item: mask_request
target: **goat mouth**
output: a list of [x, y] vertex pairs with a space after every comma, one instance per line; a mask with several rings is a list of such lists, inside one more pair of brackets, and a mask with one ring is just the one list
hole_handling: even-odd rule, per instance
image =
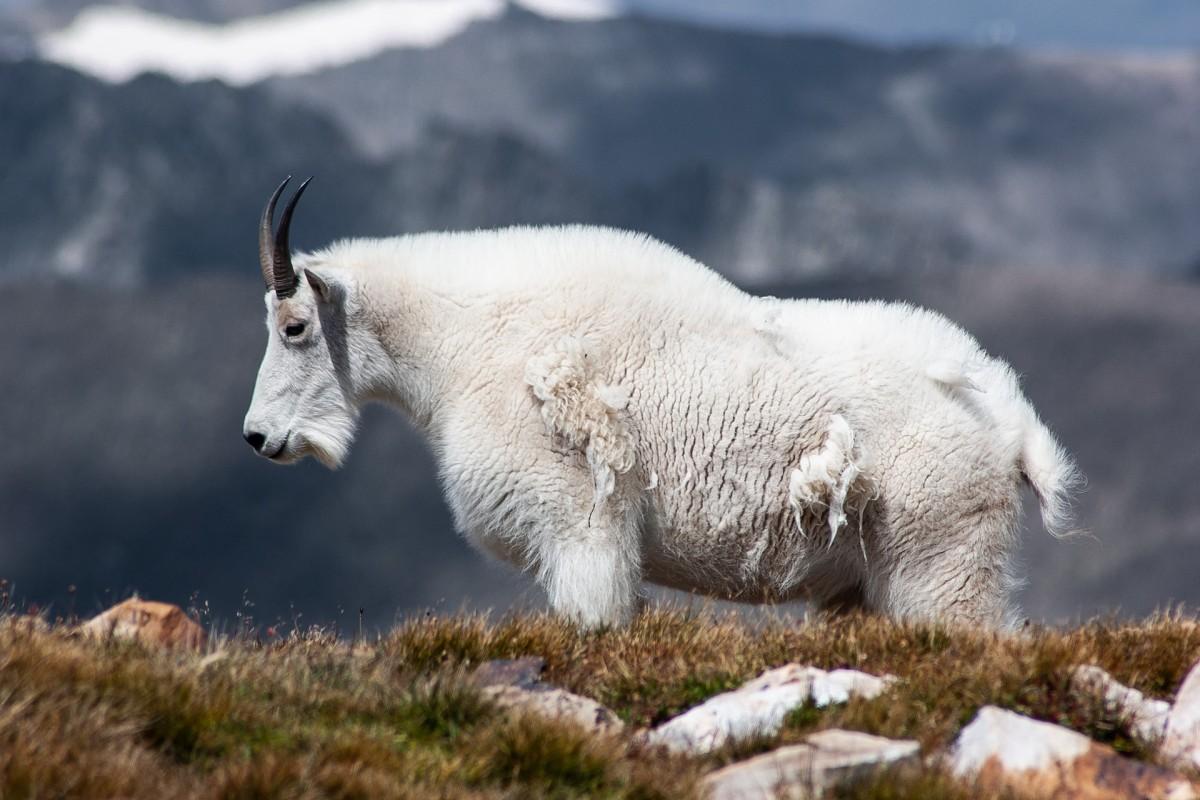
[[276, 450], [274, 453], [269, 454], [264, 454], [267, 459], [274, 461], [278, 460], [287, 453], [288, 438], [285, 439]]

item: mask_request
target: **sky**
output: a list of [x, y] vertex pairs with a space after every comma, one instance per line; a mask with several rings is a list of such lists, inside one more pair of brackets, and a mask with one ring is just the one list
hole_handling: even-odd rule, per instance
[[1070, 49], [1161, 50], [1200, 49], [1200, 0], [945, 0], [703, 0], [629, 0], [625, 5], [648, 12], [681, 16], [715, 22], [778, 30], [815, 29], [844, 32], [891, 42], [940, 40]]

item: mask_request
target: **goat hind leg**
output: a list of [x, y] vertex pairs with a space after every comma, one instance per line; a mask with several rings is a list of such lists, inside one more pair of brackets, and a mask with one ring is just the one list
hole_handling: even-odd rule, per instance
[[1019, 583], [1012, 573], [1012, 515], [1005, 513], [990, 521], [977, 522], [968, 534], [959, 529], [943, 537], [937, 550], [926, 553], [893, 554], [872, 561], [867, 584], [867, 600], [871, 606], [892, 617], [971, 625], [994, 629], [1011, 630], [1018, 625], [1019, 613], [1011, 597]]

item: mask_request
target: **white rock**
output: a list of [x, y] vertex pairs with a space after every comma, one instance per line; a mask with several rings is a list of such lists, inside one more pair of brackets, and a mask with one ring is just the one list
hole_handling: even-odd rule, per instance
[[1077, 732], [1052, 724], [1038, 721], [997, 707], [988, 706], [981, 709], [971, 723], [962, 730], [950, 754], [952, 772], [961, 777], [973, 776], [980, 771], [993, 758], [1005, 771], [1043, 770], [1059, 762], [1069, 763], [1086, 753], [1093, 743], [1089, 738]]
[[833, 729], [814, 734], [801, 744], [781, 748], [766, 754], [728, 766], [708, 776], [703, 782], [711, 800], [767, 800], [780, 797], [818, 797], [833, 787], [857, 780], [884, 766], [917, 761], [919, 754], [919, 743], [909, 740], [892, 740], [862, 733]]
[[1181, 767], [1200, 768], [1200, 662], [1193, 667], [1185, 678], [1176, 696], [1176, 700], [1169, 713], [1161, 751], [1163, 756], [1172, 764]]
[[1145, 697], [1141, 692], [1123, 685], [1101, 668], [1095, 665], [1077, 666], [1072, 675], [1072, 688], [1102, 700], [1109, 711], [1128, 720], [1132, 735], [1142, 744], [1151, 748], [1159, 746], [1163, 739], [1171, 706], [1168, 702]]
[[989, 706], [981, 709], [975, 718], [961, 733], [949, 755], [949, 768], [957, 777], [976, 781], [977, 788], [984, 792], [1007, 790], [1022, 796], [1069, 797], [1081, 800], [1120, 800], [1131, 797], [1171, 800], [1195, 800], [1198, 796], [1195, 787], [1180, 775], [1162, 767], [1122, 757], [1110, 748], [1094, 742], [1084, 735], [1053, 724], [1037, 721], [1012, 712]]
[[882, 678], [851, 670], [836, 670], [829, 672], [816, 668], [792, 664], [769, 671], [734, 691], [721, 694], [659, 726], [647, 735], [647, 741], [680, 752], [703, 753], [712, 751], [729, 741], [759, 735], [771, 735], [779, 730], [789, 712], [809, 701], [819, 707], [846, 702], [852, 697], [873, 698], [882, 692], [895, 678], [888, 676]]
[[591, 699], [559, 689], [526, 690], [516, 686], [489, 686], [482, 689], [484, 695], [502, 708], [575, 723], [593, 733], [607, 735], [619, 733], [625, 725], [611, 710]]

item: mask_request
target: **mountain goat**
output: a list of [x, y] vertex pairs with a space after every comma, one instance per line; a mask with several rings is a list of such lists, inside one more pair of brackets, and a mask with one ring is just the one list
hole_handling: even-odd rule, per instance
[[1011, 368], [984, 353], [973, 338], [936, 313], [901, 304], [780, 299], [747, 295], [704, 266], [648, 236], [595, 227], [522, 228], [342, 241], [292, 261], [287, 234], [302, 184], [271, 234], [275, 205], [287, 181], [270, 198], [259, 228], [269, 338], [242, 433], [256, 452], [280, 464], [311, 456], [334, 468], [348, 455], [360, 406], [376, 400], [402, 409], [429, 438], [457, 527], [475, 546], [536, 574], [554, 610], [586, 626], [625, 623], [637, 610], [642, 581], [737, 601], [760, 602], [804, 598], [820, 607], [862, 607], [898, 617], [1011, 627], [1018, 617], [1011, 598], [1022, 480], [1034, 489], [1048, 530], [1065, 533], [1075, 468], [1022, 394]]

